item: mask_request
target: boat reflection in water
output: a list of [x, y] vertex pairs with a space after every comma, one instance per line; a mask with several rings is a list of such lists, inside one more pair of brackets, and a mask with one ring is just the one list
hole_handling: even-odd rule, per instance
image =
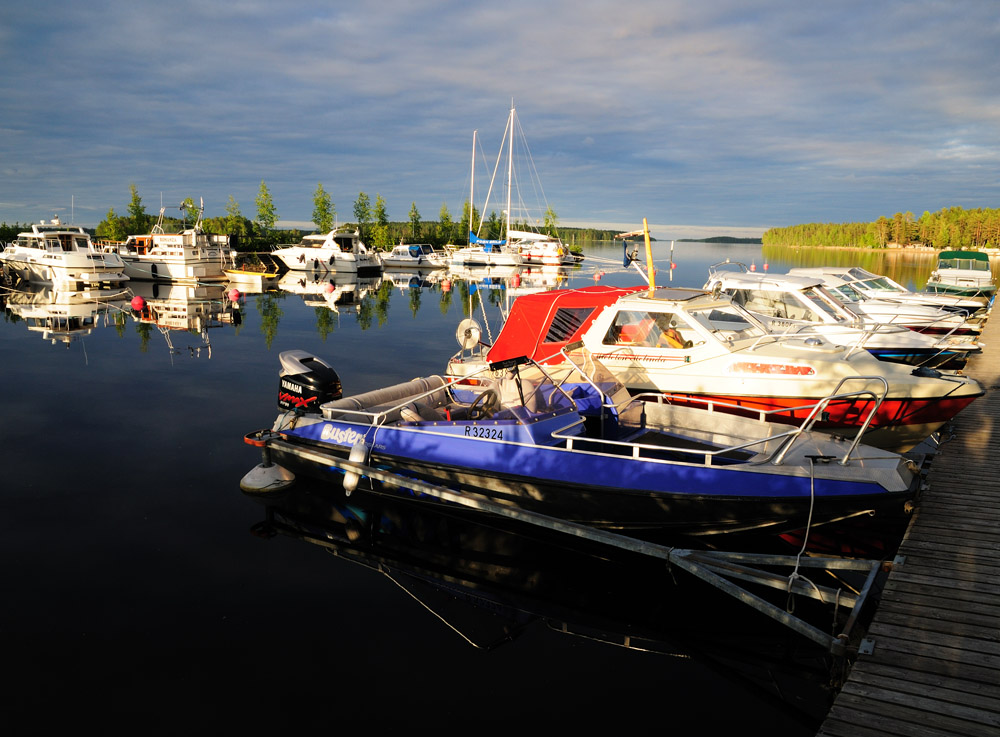
[[6, 293], [6, 308], [8, 312], [23, 321], [29, 332], [38, 333], [43, 340], [69, 347], [72, 342], [87, 336], [98, 326], [103, 318], [111, 320], [114, 312], [123, 313], [128, 304], [128, 294], [123, 290], [96, 300], [93, 291], [77, 291], [55, 288], [48, 285], [31, 285], [23, 282]]
[[277, 286], [280, 291], [301, 296], [306, 306], [327, 308], [334, 312], [339, 313], [343, 310], [358, 312], [365, 296], [378, 289], [381, 280], [379, 276], [360, 276], [356, 273], [346, 273], [318, 270], [299, 271], [287, 271], [279, 280]]
[[200, 336], [200, 343], [186, 346], [191, 356], [200, 356], [204, 351], [211, 359], [211, 345], [208, 330], [229, 325], [239, 325], [243, 322], [240, 302], [229, 297], [225, 283], [195, 285], [175, 283], [145, 282], [135, 281], [130, 289], [134, 294], [131, 303], [133, 319], [139, 323], [155, 326], [163, 336], [172, 355], [181, 353], [182, 349], [175, 347], [173, 336], [189, 336], [194, 333]]
[[[247, 493], [265, 507], [265, 519], [252, 528], [253, 534], [266, 539], [282, 535], [315, 544], [333, 555], [386, 576], [428, 610], [427, 626], [444, 625], [476, 649], [492, 650], [538, 627], [641, 652], [694, 659], [766, 699], [776, 698], [795, 718], [811, 725], [826, 713], [842, 664], [819, 647], [732, 598], [656, 558], [508, 520], [424, 505], [386, 494], [357, 491], [347, 497], [342, 487], [303, 481], [291, 488], [268, 494]], [[814, 616], [819, 626], [830, 628], [830, 608], [795, 598], [796, 616]], [[793, 601], [785, 590], [773, 595], [784, 607]]]

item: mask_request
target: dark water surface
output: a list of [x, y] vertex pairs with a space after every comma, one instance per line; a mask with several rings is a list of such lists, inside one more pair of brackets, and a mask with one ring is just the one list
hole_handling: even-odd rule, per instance
[[[239, 480], [260, 458], [241, 436], [270, 424], [276, 415], [278, 352], [295, 347], [315, 352], [336, 367], [348, 394], [443, 370], [466, 310], [468, 288], [456, 281], [446, 294], [440, 284], [417, 289], [371, 283], [360, 312], [345, 304], [332, 311], [325, 292], [245, 295], [236, 311], [220, 288], [201, 293], [136, 284], [149, 302], [172, 297], [176, 310], [206, 310], [212, 328], [166, 331], [139, 321], [123, 301], [98, 313], [92, 331], [65, 344], [30, 328], [26, 310], [46, 303], [44, 294], [8, 295], [0, 337], [5, 389], [0, 437], [3, 461], [0, 524], [3, 660], [8, 677], [0, 718], [3, 734], [47, 734], [87, 727], [107, 734], [305, 734], [352, 729], [413, 729], [468, 734], [550, 729], [578, 732], [615, 729], [623, 733], [728, 734], [754, 723], [784, 735], [812, 734], [817, 724], [699, 653], [710, 644], [757, 672], [770, 660], [772, 686], [787, 668], [786, 694], [794, 697], [793, 636], [777, 635], [754, 614], [681, 586], [662, 567], [639, 561], [609, 561], [553, 543], [384, 506], [368, 509], [362, 494], [345, 510], [342, 495], [305, 485], [280, 503], [298, 530], [266, 524], [266, 505], [240, 492]], [[672, 277], [666, 243], [656, 243], [659, 283], [701, 287], [709, 264], [727, 257], [764, 265], [761, 248], [677, 243]], [[586, 264], [548, 284], [636, 283], [637, 276], [621, 270], [619, 247], [590, 248]], [[418, 573], [453, 585], [449, 596], [420, 582]], [[480, 284], [477, 294], [502, 303], [505, 291]], [[628, 634], [647, 651], [608, 645]], [[565, 622], [588, 637], [559, 632]], [[742, 655], [748, 645], [759, 646], [760, 657]], [[495, 331], [497, 306], [485, 305]]]

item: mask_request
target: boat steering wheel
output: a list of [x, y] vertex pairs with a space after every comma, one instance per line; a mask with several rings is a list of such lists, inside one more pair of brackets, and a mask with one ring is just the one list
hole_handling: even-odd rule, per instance
[[496, 411], [500, 409], [501, 403], [500, 395], [495, 388], [488, 388], [477, 396], [469, 406], [468, 411], [469, 418], [473, 420], [486, 419], [490, 418]]

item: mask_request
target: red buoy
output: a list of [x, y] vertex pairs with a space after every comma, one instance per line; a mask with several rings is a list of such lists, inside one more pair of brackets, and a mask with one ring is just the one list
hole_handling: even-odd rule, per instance
[[234, 287], [229, 290], [228, 295], [230, 301], [234, 302], [238, 302], [241, 296], [240, 291]]
[[335, 288], [333, 283], [331, 282], [326, 285], [325, 290], [327, 294], [330, 294], [334, 292]]
[[133, 310], [140, 311], [145, 307], [145, 301], [143, 297], [139, 295], [135, 295], [132, 299], [130, 304]]

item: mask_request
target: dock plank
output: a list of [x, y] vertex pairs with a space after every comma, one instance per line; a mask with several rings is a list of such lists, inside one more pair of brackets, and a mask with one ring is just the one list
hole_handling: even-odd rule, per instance
[[818, 734], [827, 737], [865, 737], [869, 735], [911, 737], [1000, 736], [1000, 476], [994, 460], [1000, 456], [1000, 323], [987, 324], [983, 335], [984, 351], [970, 361], [966, 373], [978, 379], [987, 392], [953, 420], [929, 466], [928, 486], [918, 503], [866, 635], [873, 650], [857, 657]]

